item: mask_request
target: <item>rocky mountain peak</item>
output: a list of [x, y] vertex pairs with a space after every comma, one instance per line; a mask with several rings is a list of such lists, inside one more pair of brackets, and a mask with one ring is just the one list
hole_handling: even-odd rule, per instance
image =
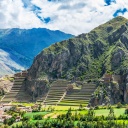
[[56, 43], [48, 48], [44, 49], [35, 59], [33, 64], [29, 70], [29, 76], [33, 78], [44, 78], [42, 77], [46, 76], [49, 78], [62, 78], [71, 79], [75, 78], [82, 79], [90, 79], [97, 78], [101, 77], [108, 69], [114, 73], [119, 74], [122, 72], [121, 66], [128, 65], [126, 64], [127, 56], [126, 57], [127, 52], [128, 26], [127, 24], [128, 20], [120, 16], [116, 18], [115, 18], [104, 24], [99, 26], [91, 31], [90, 33], [80, 35], [74, 38], [68, 39], [70, 40], [59, 42], [61, 43]]

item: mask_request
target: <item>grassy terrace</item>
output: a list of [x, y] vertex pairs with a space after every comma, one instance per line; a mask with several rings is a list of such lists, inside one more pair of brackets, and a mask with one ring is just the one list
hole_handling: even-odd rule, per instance
[[84, 106], [85, 107], [88, 105], [90, 98], [95, 89], [95, 84], [84, 84], [81, 88], [80, 90], [76, 90], [69, 93], [67, 93], [67, 94], [64, 98], [58, 105], [65, 106], [79, 106], [80, 104]]
[[29, 101], [29, 97], [25, 92], [23, 86], [23, 82], [25, 78], [26, 77], [16, 77], [14, 80], [14, 82], [13, 87], [12, 87], [10, 92], [6, 94], [2, 101], [2, 103], [8, 103], [12, 101], [17, 101], [28, 102]]
[[45, 97], [43, 97], [43, 98], [38, 100], [37, 102], [43, 102], [48, 105], [56, 105], [57, 103], [61, 98], [66, 90], [66, 88], [69, 82], [65, 80], [58, 80], [54, 82], [53, 82], [48, 93], [48, 95], [45, 101]]

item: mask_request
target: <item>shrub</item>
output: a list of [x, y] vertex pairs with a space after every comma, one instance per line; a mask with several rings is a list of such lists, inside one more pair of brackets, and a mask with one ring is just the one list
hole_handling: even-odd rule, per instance
[[4, 124], [12, 125], [15, 121], [17, 119], [14, 117], [10, 117], [12, 118], [6, 119], [4, 120]]
[[118, 118], [118, 120], [127, 120], [128, 119], [128, 115], [120, 115]]
[[117, 108], [121, 108], [123, 106], [119, 101], [117, 104]]
[[30, 117], [29, 116], [25, 116], [25, 118], [24, 116], [22, 120], [25, 121], [29, 121], [30, 119]]
[[83, 107], [81, 103], [79, 106], [79, 110], [82, 110]]
[[93, 109], [98, 110], [99, 108], [99, 106], [95, 106], [95, 108]]
[[125, 110], [125, 114], [127, 114], [128, 116], [128, 106]]
[[73, 85], [68, 85], [67, 90], [69, 92], [71, 92], [73, 89]]
[[35, 120], [42, 120], [42, 116], [43, 117], [40, 113], [40, 115], [34, 115], [33, 118]]

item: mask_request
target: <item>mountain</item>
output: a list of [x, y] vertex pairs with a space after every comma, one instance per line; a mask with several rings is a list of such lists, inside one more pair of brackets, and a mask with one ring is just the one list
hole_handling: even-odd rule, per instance
[[[73, 83], [81, 82], [85, 84], [89, 82], [94, 82], [97, 84], [97, 88], [93, 94], [92, 99], [90, 103], [92, 105], [107, 103], [115, 104], [119, 102], [124, 103], [128, 103], [128, 45], [128, 20], [124, 18], [119, 16], [111, 20], [106, 23], [99, 26], [88, 33], [82, 34], [78, 36], [62, 42], [56, 43], [45, 49], [41, 53], [36, 56], [32, 65], [28, 71], [28, 76], [25, 88], [28, 93], [34, 97], [38, 98], [45, 94], [50, 87], [51, 82], [60, 79], [64, 79]], [[108, 77], [112, 75], [115, 76], [115, 81], [111, 77], [111, 81], [105, 84], [104, 81], [102, 84], [102, 76], [105, 76], [106, 73]], [[109, 78], [105, 78], [104, 80]]]
[[54, 31], [43, 28], [24, 29], [12, 28], [14, 29], [0, 29], [0, 52], [3, 54], [0, 54], [0, 65], [2, 65], [0, 68], [0, 75], [3, 75], [13, 73], [16, 71], [25, 70], [23, 69], [29, 68], [32, 63], [35, 56], [43, 49], [47, 47], [56, 42], [57, 42], [68, 39], [73, 36], [72, 35], [64, 33], [60, 31]]
[[[43, 87], [49, 86], [49, 84], [50, 80], [63, 79], [73, 80], [96, 81], [103, 76], [103, 74], [107, 73], [111, 74], [115, 74], [123, 76], [127, 74], [128, 74], [128, 20], [124, 18], [119, 16], [111, 20], [106, 23], [99, 26], [88, 33], [79, 35], [79, 36], [72, 38], [68, 40], [57, 43], [56, 43], [45, 49], [38, 55], [36, 57], [32, 65], [28, 71], [28, 79], [26, 89], [31, 94], [33, 87], [35, 90], [35, 95], [38, 95], [38, 87], [41, 86], [45, 86]], [[31, 83], [35, 83], [34, 85]]]
[[1, 49], [0, 50], [0, 71], [1, 75], [12, 74], [13, 74], [16, 69], [19, 69], [24, 70], [24, 68], [16, 63], [15, 61], [10, 58], [10, 54]]

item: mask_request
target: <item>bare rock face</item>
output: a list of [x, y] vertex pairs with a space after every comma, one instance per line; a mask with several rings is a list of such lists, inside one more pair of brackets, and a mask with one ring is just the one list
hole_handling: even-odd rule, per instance
[[127, 75], [122, 76], [120, 81], [119, 82], [113, 81], [112, 81], [108, 83], [97, 84], [99, 85], [92, 96], [91, 100], [90, 101], [90, 105], [93, 106], [101, 105], [112, 104], [116, 104], [120, 102], [120, 103], [124, 103], [128, 104], [128, 73], [125, 74]]
[[125, 25], [122, 25], [121, 27], [111, 34], [108, 38], [110, 44], [113, 44], [111, 43], [115, 42], [120, 39], [121, 36], [127, 29]]
[[120, 63], [120, 61], [121, 63], [125, 53], [122, 49], [119, 49], [113, 54], [112, 59], [113, 68], [115, 66], [118, 66]]
[[[81, 59], [84, 61], [84, 63], [88, 64], [88, 60], [85, 58], [85, 62], [84, 60], [84, 58], [81, 58], [82, 56], [85, 52], [85, 55], [89, 53], [88, 52], [87, 50], [84, 51], [85, 48], [84, 47], [82, 43], [76, 44], [72, 41], [74, 39], [70, 39], [72, 40], [69, 40], [68, 45], [65, 41], [64, 43], [68, 46], [62, 49], [60, 47], [60, 51], [57, 52], [59, 53], [56, 53], [58, 49], [59, 50], [58, 44], [56, 44], [52, 46], [48, 49], [47, 50], [42, 52], [41, 54], [37, 56], [31, 68], [30, 67], [29, 75], [33, 78], [39, 78], [41, 77], [43, 73], [47, 75], [48, 78], [61, 78], [66, 76], [66, 78], [70, 77], [70, 72], [72, 72], [67, 70], [72, 70], [72, 66], [73, 67], [78, 65], [78, 61], [81, 61]], [[51, 50], [53, 46], [55, 50], [53, 53]], [[79, 67], [80, 69], [80, 64]], [[77, 73], [76, 76], [78, 73], [77, 71]]]
[[90, 99], [90, 104], [91, 106], [104, 105], [111, 104], [115, 104], [119, 102], [122, 102], [121, 95], [122, 95], [120, 91], [121, 89], [119, 84], [117, 83], [116, 83], [110, 82], [112, 83], [108, 83], [102, 84], [102, 87], [99, 83], [100, 87], [99, 85], [98, 88], [97, 88], [92, 96], [91, 101]]
[[26, 91], [32, 96], [32, 101], [36, 101], [36, 98], [41, 96], [47, 93], [49, 86], [48, 85], [48, 81], [46, 80], [28, 80], [26, 83], [26, 85], [30, 85], [28, 86], [24, 86], [26, 87]]
[[127, 104], [128, 102], [128, 74], [126, 77], [126, 84], [124, 94], [124, 100]]

